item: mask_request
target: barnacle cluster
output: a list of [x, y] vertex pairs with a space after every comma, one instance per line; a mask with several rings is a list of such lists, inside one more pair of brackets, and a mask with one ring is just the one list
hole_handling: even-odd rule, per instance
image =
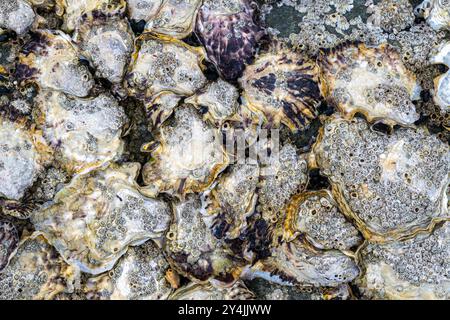
[[0, 299], [112, 300], [117, 299], [199, 300], [232, 299], [450, 299], [450, 217], [448, 201], [450, 164], [449, 132], [450, 80], [450, 2], [446, 0], [145, 0], [3, 0], [0, 4]]

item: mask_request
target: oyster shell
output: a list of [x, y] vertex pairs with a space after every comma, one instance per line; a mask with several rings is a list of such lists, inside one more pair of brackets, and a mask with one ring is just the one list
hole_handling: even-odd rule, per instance
[[279, 151], [279, 153], [273, 152], [262, 167], [258, 195], [258, 205], [257, 209], [262, 213], [262, 217], [267, 221], [273, 224], [277, 222], [283, 222], [285, 213], [284, 208], [292, 196], [303, 191], [306, 187], [308, 181], [307, 164], [305, 155], [299, 155], [295, 147], [291, 144], [285, 144]]
[[282, 123], [289, 127], [292, 130], [303, 129], [307, 128], [309, 124], [317, 115], [316, 109], [320, 102], [321, 97], [319, 86], [319, 69], [315, 62], [300, 54], [286, 49], [281, 49], [258, 56], [253, 64], [248, 65], [239, 81], [243, 89], [242, 96], [244, 100], [244, 105], [257, 114], [262, 114], [268, 122], [278, 126]]
[[415, 8], [415, 13], [420, 17], [424, 18], [431, 27], [436, 30], [450, 30], [450, 2], [447, 0], [425, 0]]
[[0, 275], [0, 300], [25, 300], [52, 299], [58, 294], [64, 292], [72, 293], [79, 278], [79, 273], [75, 268], [66, 264], [53, 247], [48, 244], [44, 237], [35, 234], [22, 240], [16, 253], [5, 270]]
[[[448, 112], [450, 107], [450, 70], [448, 72], [436, 78], [434, 82], [435, 88], [433, 97], [436, 104], [441, 108], [442, 112]], [[444, 64], [450, 68], [450, 41], [441, 44], [432, 52], [432, 56], [430, 62], [434, 64]]]
[[44, 169], [45, 164], [50, 160], [51, 153], [40, 132], [31, 127], [21, 120], [15, 121], [4, 119], [0, 116], [0, 192], [0, 196], [12, 200], [20, 200], [24, 195], [28, 188], [31, 187], [38, 176]]
[[84, 15], [88, 15], [94, 13], [98, 17], [105, 17], [120, 16], [124, 15], [127, 2], [124, 0], [56, 0], [56, 12], [59, 16], [63, 16], [64, 22], [62, 29], [67, 32], [72, 32], [76, 27]]
[[321, 251], [314, 248], [304, 241], [298, 238], [289, 242], [283, 242], [279, 245], [271, 249], [271, 256], [258, 262], [244, 274], [244, 278], [262, 278], [278, 284], [287, 285], [301, 285], [324, 286], [336, 287], [349, 282], [359, 276], [359, 269], [354, 260], [340, 251], [334, 250]]
[[369, 297], [380, 299], [450, 299], [450, 264], [450, 222], [445, 222], [434, 230], [432, 234], [420, 234], [413, 238], [405, 241], [386, 244], [376, 244], [368, 243], [360, 250], [360, 261], [365, 271], [360, 283], [363, 293]]
[[[157, 0], [149, 1], [147, 0], [143, 2], [148, 5], [149, 11], [145, 10], [145, 15], [142, 15], [142, 10], [139, 11], [135, 10], [136, 5], [131, 6], [135, 9], [130, 11], [138, 17], [143, 18], [147, 22], [145, 28], [146, 31], [158, 34], [166, 35], [174, 38], [181, 39], [187, 37], [193, 30], [197, 13], [198, 10], [202, 2], [201, 0]], [[156, 9], [157, 5], [160, 8]]]
[[13, 223], [6, 220], [0, 220], [0, 274], [8, 265], [10, 260], [16, 251], [19, 243], [19, 235], [17, 230]]
[[115, 84], [122, 82], [129, 58], [134, 49], [133, 42], [133, 34], [127, 21], [118, 17], [113, 17], [85, 15], [81, 19], [74, 36], [75, 41], [83, 52], [90, 60], [96, 69], [96, 76], [104, 78]]
[[171, 93], [183, 96], [190, 96], [206, 84], [206, 78], [202, 71], [202, 62], [204, 54], [202, 49], [189, 46], [183, 42], [168, 38], [157, 38], [148, 34], [143, 34], [136, 40], [136, 48], [126, 76], [126, 80], [129, 93], [144, 102], [147, 106], [151, 106], [154, 100], [158, 95]]
[[238, 89], [231, 84], [219, 78], [219, 79], [206, 85], [206, 86], [202, 88], [194, 95], [185, 100], [186, 103], [194, 104], [204, 115], [205, 120], [209, 120], [213, 123], [220, 125], [225, 121], [233, 117], [239, 109], [239, 94]]
[[211, 232], [203, 217], [200, 197], [196, 195], [188, 195], [186, 200], [173, 204], [174, 220], [166, 236], [167, 241], [165, 250], [169, 261], [174, 268], [181, 274], [196, 282], [204, 282], [211, 279], [216, 283], [228, 285], [236, 281], [238, 278], [242, 269], [242, 261], [228, 248], [221, 243]]
[[81, 54], [79, 50], [68, 36], [62, 32], [57, 30], [40, 30], [35, 33], [33, 38], [24, 46], [20, 55], [16, 71], [17, 78], [22, 82], [34, 82], [38, 84], [41, 89], [50, 89], [59, 91], [79, 97], [87, 97], [94, 84], [94, 80], [87, 66], [80, 62]]
[[228, 166], [228, 158], [224, 151], [218, 135], [219, 131], [211, 125], [203, 121], [201, 117], [191, 105], [183, 105], [176, 109], [172, 123], [164, 123], [156, 134], [154, 141], [143, 146], [142, 150], [151, 152], [152, 160], [144, 166], [142, 174], [144, 182], [146, 186], [145, 190], [148, 194], [153, 195], [164, 192], [175, 195], [183, 195], [187, 193], [203, 191], [211, 185], [219, 173]]
[[159, 10], [164, 0], [127, 0], [127, 8], [128, 16], [130, 20], [139, 21], [143, 20], [144, 21], [148, 21], [154, 17], [155, 17]]
[[345, 44], [334, 49], [322, 51], [318, 60], [322, 73], [321, 92], [328, 101], [337, 106], [342, 115], [347, 118], [351, 118], [357, 113], [362, 113], [370, 122], [379, 120], [392, 126], [396, 124], [411, 125], [420, 118], [412, 101], [419, 98], [421, 89], [416, 80], [415, 75], [406, 69], [399, 55], [391, 46], [384, 44], [377, 47], [367, 47], [363, 44]]
[[135, 247], [130, 247], [127, 252], [118, 262], [115, 267], [108, 272], [97, 277], [88, 279], [83, 289], [88, 299], [133, 300], [139, 299], [146, 300], [167, 299], [172, 290], [169, 284], [165, 279], [165, 273], [170, 267], [159, 248], [151, 241], [147, 241], [143, 245]]
[[350, 121], [335, 117], [326, 121], [313, 150], [322, 174], [328, 177], [333, 187], [333, 194], [344, 214], [354, 219], [357, 227], [367, 240], [383, 242], [410, 236], [420, 230], [429, 230], [437, 221], [449, 218], [447, 206], [447, 197], [445, 193], [449, 182], [450, 154], [448, 145], [442, 142], [422, 128], [414, 129], [399, 129], [389, 136], [371, 129], [363, 119], [355, 118]]
[[214, 64], [221, 75], [228, 80], [235, 79], [241, 76], [246, 64], [250, 64], [258, 48], [258, 43], [265, 33], [263, 29], [255, 23], [254, 10], [255, 2], [246, 0], [205, 0], [199, 11], [196, 26], [196, 33], [206, 49], [208, 55], [208, 59]]
[[0, 28], [4, 28], [12, 30], [20, 35], [28, 31], [34, 21], [36, 16], [34, 12], [32, 7], [28, 1], [22, 0], [5, 0], [0, 3]]
[[61, 92], [53, 91], [41, 91], [36, 100], [38, 111], [37, 121], [43, 132], [44, 137], [55, 150], [56, 160], [70, 173], [85, 172], [105, 164], [120, 157], [124, 148], [124, 143], [121, 138], [123, 128], [127, 120], [124, 110], [113, 97], [108, 94], [101, 94], [94, 98], [83, 99], [69, 96]]
[[254, 294], [241, 282], [236, 282], [232, 287], [228, 288], [219, 288], [215, 287], [211, 284], [204, 284], [190, 283], [174, 292], [169, 298], [171, 300], [251, 300], [255, 298]]
[[285, 239], [289, 241], [303, 234], [308, 241], [315, 247], [321, 249], [325, 249], [350, 250], [362, 243], [362, 238], [357, 230], [350, 222], [345, 219], [344, 215], [340, 212], [338, 207], [331, 194], [328, 190], [320, 190], [322, 191], [308, 192], [294, 196], [287, 207], [285, 226]]
[[256, 191], [259, 179], [260, 169], [258, 164], [235, 164], [230, 167], [230, 171], [219, 178], [215, 187], [210, 192], [210, 203], [206, 208], [212, 222], [210, 227], [214, 235], [218, 238], [235, 239], [241, 236], [247, 227], [247, 219], [254, 211], [257, 199]]
[[107, 169], [94, 171], [84, 175], [78, 175], [73, 178], [71, 183], [58, 192], [53, 202], [34, 214], [31, 219], [36, 229], [44, 234], [49, 241], [69, 264], [79, 267], [85, 273], [98, 274], [112, 269], [117, 260], [126, 252], [128, 247], [140, 244], [150, 239], [161, 239], [169, 226], [170, 220], [170, 210], [167, 204], [160, 200], [148, 198], [142, 195], [135, 180], [141, 166], [137, 163], [126, 163], [121, 165], [111, 164]]

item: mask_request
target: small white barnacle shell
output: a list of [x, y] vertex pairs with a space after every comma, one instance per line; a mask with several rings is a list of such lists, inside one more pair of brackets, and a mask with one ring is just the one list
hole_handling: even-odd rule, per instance
[[138, 245], [150, 239], [160, 240], [169, 226], [171, 215], [169, 207], [164, 201], [147, 197], [142, 195], [135, 180], [140, 170], [140, 163], [125, 163], [121, 165], [112, 164], [106, 169], [94, 171], [83, 175], [76, 175], [70, 183], [58, 192], [53, 201], [32, 216], [32, 221], [36, 229], [43, 233], [49, 241], [69, 264], [79, 267], [81, 271], [93, 274], [97, 274], [110, 270], [120, 257], [124, 255], [128, 247]]
[[11, 121], [0, 117], [0, 197], [12, 200], [20, 200], [36, 180], [39, 174], [43, 171], [45, 166], [51, 158], [51, 152], [44, 140], [40, 131], [22, 120]]
[[16, 253], [12, 258], [9, 265], [0, 273], [0, 300], [49, 300], [62, 293], [72, 293], [79, 280], [79, 270], [67, 264], [51, 245], [50, 245], [42, 235], [35, 233], [22, 239]]
[[55, 90], [79, 97], [86, 97], [94, 85], [94, 80], [87, 66], [80, 61], [82, 57], [80, 50], [73, 42], [69, 36], [58, 30], [39, 30], [34, 33], [30, 41], [25, 44], [20, 54], [16, 70], [16, 75], [19, 81], [24, 83], [33, 82], [37, 84], [41, 89], [46, 89]]
[[103, 93], [93, 98], [82, 98], [72, 97], [64, 93], [56, 91], [46, 91], [42, 90], [36, 98], [36, 120], [47, 142], [55, 151], [55, 158], [68, 173], [82, 173], [101, 166], [108, 162], [116, 160], [121, 156], [124, 148], [124, 143], [121, 138], [127, 118], [123, 109], [111, 95]]
[[[438, 77], [434, 81], [435, 87], [433, 97], [436, 104], [440, 107], [442, 112], [448, 112], [450, 107], [450, 70], [448, 72]], [[430, 62], [434, 64], [443, 64], [450, 68], [450, 41], [441, 44], [432, 51], [431, 56]]]
[[364, 296], [373, 299], [430, 300], [448, 300], [450, 296], [450, 268], [449, 264], [450, 258], [450, 222], [437, 226], [432, 233], [421, 233], [410, 239], [386, 244], [365, 243], [359, 251], [358, 260], [364, 272], [362, 277], [358, 279], [357, 284], [361, 289]]
[[424, 18], [431, 27], [436, 30], [450, 30], [450, 0], [425, 0], [415, 8], [415, 12], [417, 16]]
[[34, 21], [36, 16], [33, 9], [31, 5], [28, 1], [24, 0], [3, 0], [0, 4], [0, 27], [12, 30], [20, 35], [26, 32], [30, 28]]
[[87, 299], [116, 300], [163, 300], [167, 299], [172, 290], [171, 286], [165, 277], [167, 271], [170, 270], [170, 266], [161, 251], [154, 242], [150, 240], [139, 246], [130, 247], [126, 253], [110, 271], [95, 277], [90, 278], [83, 284], [83, 291]]

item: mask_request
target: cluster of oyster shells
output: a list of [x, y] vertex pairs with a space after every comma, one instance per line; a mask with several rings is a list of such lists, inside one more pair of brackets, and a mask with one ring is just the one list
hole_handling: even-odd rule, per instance
[[450, 299], [450, 216], [448, 202], [450, 170], [449, 125], [450, 91], [450, 1], [326, 0], [54, 0], [3, 0], [0, 4], [0, 299]]

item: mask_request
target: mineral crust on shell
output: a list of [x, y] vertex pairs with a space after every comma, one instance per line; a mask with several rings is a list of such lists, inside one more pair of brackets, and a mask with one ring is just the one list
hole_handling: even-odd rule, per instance
[[22, 34], [26, 32], [34, 22], [36, 16], [31, 5], [25, 0], [5, 0], [0, 3], [0, 27], [12, 30], [18, 34]]
[[168, 228], [171, 218], [169, 206], [163, 201], [146, 197], [141, 194], [135, 180], [140, 168], [139, 163], [126, 163], [121, 165], [113, 164], [106, 169], [75, 176], [71, 183], [58, 192], [53, 202], [32, 217], [32, 221], [36, 229], [43, 234], [67, 262], [82, 271], [93, 274], [98, 274], [112, 269], [117, 260], [126, 253], [128, 247], [141, 244], [150, 239], [161, 239]]

